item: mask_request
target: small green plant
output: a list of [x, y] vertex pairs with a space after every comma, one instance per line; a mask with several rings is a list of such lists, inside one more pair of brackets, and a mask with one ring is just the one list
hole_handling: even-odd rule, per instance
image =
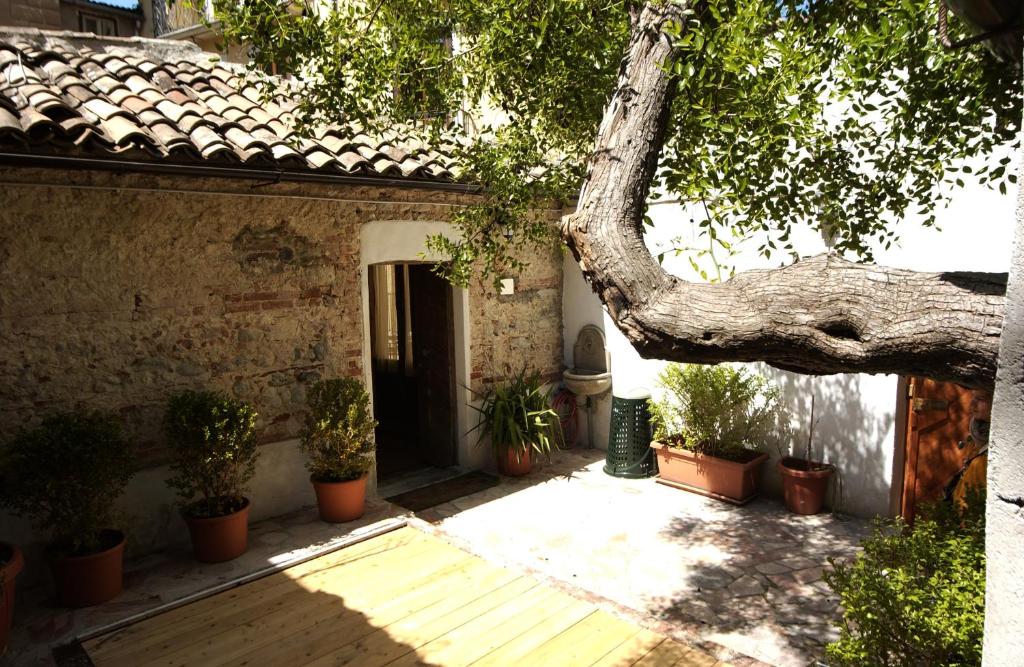
[[781, 407], [779, 390], [762, 376], [726, 365], [684, 365], [671, 363], [658, 375], [659, 384], [666, 390], [662, 400], [651, 400], [650, 405], [655, 439], [673, 446], [708, 455], [731, 460], [743, 460], [749, 456], [749, 451], [759, 449], [772, 437]]
[[374, 450], [374, 433], [377, 423], [370, 414], [369, 396], [359, 381], [353, 378], [345, 378], [316, 382], [311, 388], [308, 395], [309, 411], [300, 447], [309, 457], [307, 468], [316, 482], [340, 482], [358, 479], [368, 472], [373, 463], [371, 455]]
[[496, 459], [501, 460], [510, 450], [519, 459], [532, 451], [549, 459], [561, 427], [557, 412], [552, 409], [550, 402], [550, 391], [545, 389], [538, 372], [528, 373], [524, 369], [514, 373], [506, 379], [493, 385], [480, 396], [480, 406], [473, 406], [480, 414], [480, 420], [473, 430], [479, 430], [478, 447], [488, 438]]
[[166, 483], [178, 493], [187, 515], [197, 518], [224, 516], [240, 510], [245, 504], [245, 487], [254, 474], [258, 451], [255, 437], [256, 411], [249, 405], [220, 393], [204, 391], [186, 391], [170, 397], [165, 420], [165, 426], [174, 457], [171, 467], [174, 476]]
[[96, 412], [71, 412], [47, 416], [37, 428], [20, 432], [0, 453], [0, 504], [15, 514], [30, 518], [37, 529], [51, 531], [54, 548], [64, 555], [83, 555], [101, 550], [101, 531], [111, 527], [114, 503], [123, 492], [132, 474], [129, 446], [119, 422], [111, 416]]
[[862, 543], [863, 550], [851, 564], [833, 563], [834, 570], [825, 574], [825, 580], [839, 596], [845, 614], [839, 623], [840, 639], [826, 647], [830, 664], [847, 666], [948, 665], [962, 666], [980, 665], [985, 607], [984, 492], [971, 491], [963, 508], [947, 502], [922, 509], [912, 528], [901, 520], [877, 522], [873, 534]]

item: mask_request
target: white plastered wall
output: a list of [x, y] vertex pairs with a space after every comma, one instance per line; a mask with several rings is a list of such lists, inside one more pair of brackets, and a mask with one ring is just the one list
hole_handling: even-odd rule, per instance
[[[896, 376], [857, 374], [813, 377], [784, 372], [761, 365], [752, 366], [778, 383], [793, 417], [796, 443], [784, 443], [791, 448], [805, 441], [812, 392], [816, 398], [816, 416], [821, 418], [815, 436], [815, 455], [838, 465], [842, 487], [832, 489], [833, 504], [844, 512], [863, 517], [896, 514], [902, 478], [902, 444], [897, 445], [897, 402], [899, 380]], [[1014, 197], [978, 186], [970, 186], [956, 192], [949, 208], [939, 212], [937, 228], [925, 228], [912, 218], [900, 226], [901, 241], [889, 249], [875, 249], [878, 264], [922, 271], [968, 270], [1002, 272], [1009, 268], [1014, 218]], [[613, 323], [585, 282], [573, 258], [565, 259], [563, 308], [565, 365], [572, 366], [572, 347], [581, 326], [592, 322], [604, 330], [611, 357], [614, 394], [645, 388], [658, 395], [656, 376], [665, 365], [661, 360], [642, 360]], [[654, 226], [647, 235], [648, 247], [659, 248], [676, 236], [693, 242], [691, 218], [700, 219], [700, 213], [670, 202], [649, 207]], [[594, 445], [607, 447], [611, 400], [606, 398], [596, 404]], [[804, 228], [793, 235], [798, 255], [807, 256], [825, 251], [824, 243], [816, 232]], [[779, 260], [766, 261], [751, 243], [736, 259], [737, 270], [782, 265]], [[664, 266], [668, 271], [689, 280], [699, 280], [685, 255], [665, 257]], [[781, 485], [772, 462], [766, 469], [765, 483], [768, 494], [778, 494]], [[586, 442], [586, 425], [581, 412], [581, 442]], [[779, 455], [769, 448], [774, 460]]]

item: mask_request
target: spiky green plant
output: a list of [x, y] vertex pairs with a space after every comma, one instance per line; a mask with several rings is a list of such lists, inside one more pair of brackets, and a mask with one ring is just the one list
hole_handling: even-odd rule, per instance
[[545, 388], [539, 374], [521, 369], [503, 380], [495, 383], [480, 396], [480, 404], [471, 406], [480, 414], [480, 420], [473, 430], [479, 431], [478, 446], [489, 440], [495, 459], [500, 460], [510, 452], [519, 460], [530, 451], [549, 459], [561, 427], [558, 415], [552, 408], [550, 402], [550, 390]]

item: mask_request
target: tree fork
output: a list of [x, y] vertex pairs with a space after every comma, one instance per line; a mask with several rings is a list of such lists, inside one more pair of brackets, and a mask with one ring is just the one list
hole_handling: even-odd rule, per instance
[[980, 388], [993, 387], [1005, 301], [1007, 274], [969, 273], [923, 273], [855, 263], [829, 254], [803, 260], [781, 269], [745, 271], [720, 284], [691, 283], [665, 273], [643, 243], [643, 212], [666, 134], [676, 83], [671, 73], [679, 54], [664, 29], [671, 21], [684, 27], [686, 11], [693, 3], [647, 1], [635, 22], [614, 93], [606, 109], [575, 212], [562, 220], [563, 237], [616, 324], [643, 357], [698, 363], [763, 361], [778, 368], [810, 374], [853, 373], [891, 373], [926, 376]]

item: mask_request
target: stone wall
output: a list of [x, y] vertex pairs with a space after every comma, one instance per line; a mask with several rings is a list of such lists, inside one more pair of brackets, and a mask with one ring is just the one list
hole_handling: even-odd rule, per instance
[[[184, 388], [212, 388], [226, 391], [257, 406], [262, 443], [295, 438], [302, 423], [306, 388], [319, 378], [363, 374], [358, 224], [375, 220], [445, 220], [453, 207], [471, 201], [464, 195], [437, 191], [281, 184], [255, 188], [248, 182], [80, 172], [10, 170], [0, 173], [0, 367], [0, 435], [5, 437], [49, 411], [79, 407], [117, 412], [123, 417], [135, 446], [139, 467], [149, 467], [167, 460], [160, 424], [168, 395]], [[489, 283], [478, 282], [470, 288], [471, 365], [477, 389], [507, 366], [527, 365], [553, 377], [561, 368], [561, 258], [557, 249], [536, 257], [518, 281], [516, 295], [498, 297]]]
[[522, 274], [515, 277], [514, 293], [510, 295], [497, 295], [489, 279], [476, 278], [471, 287], [470, 301], [473, 318], [471, 325], [471, 389], [478, 393], [497, 380], [519, 370], [538, 371], [547, 382], [561, 381], [562, 364], [562, 249], [554, 246], [550, 251], [534, 258]]
[[62, 29], [62, 21], [60, 0], [6, 0], [0, 3], [0, 25], [9, 26], [37, 27], [43, 29]]

